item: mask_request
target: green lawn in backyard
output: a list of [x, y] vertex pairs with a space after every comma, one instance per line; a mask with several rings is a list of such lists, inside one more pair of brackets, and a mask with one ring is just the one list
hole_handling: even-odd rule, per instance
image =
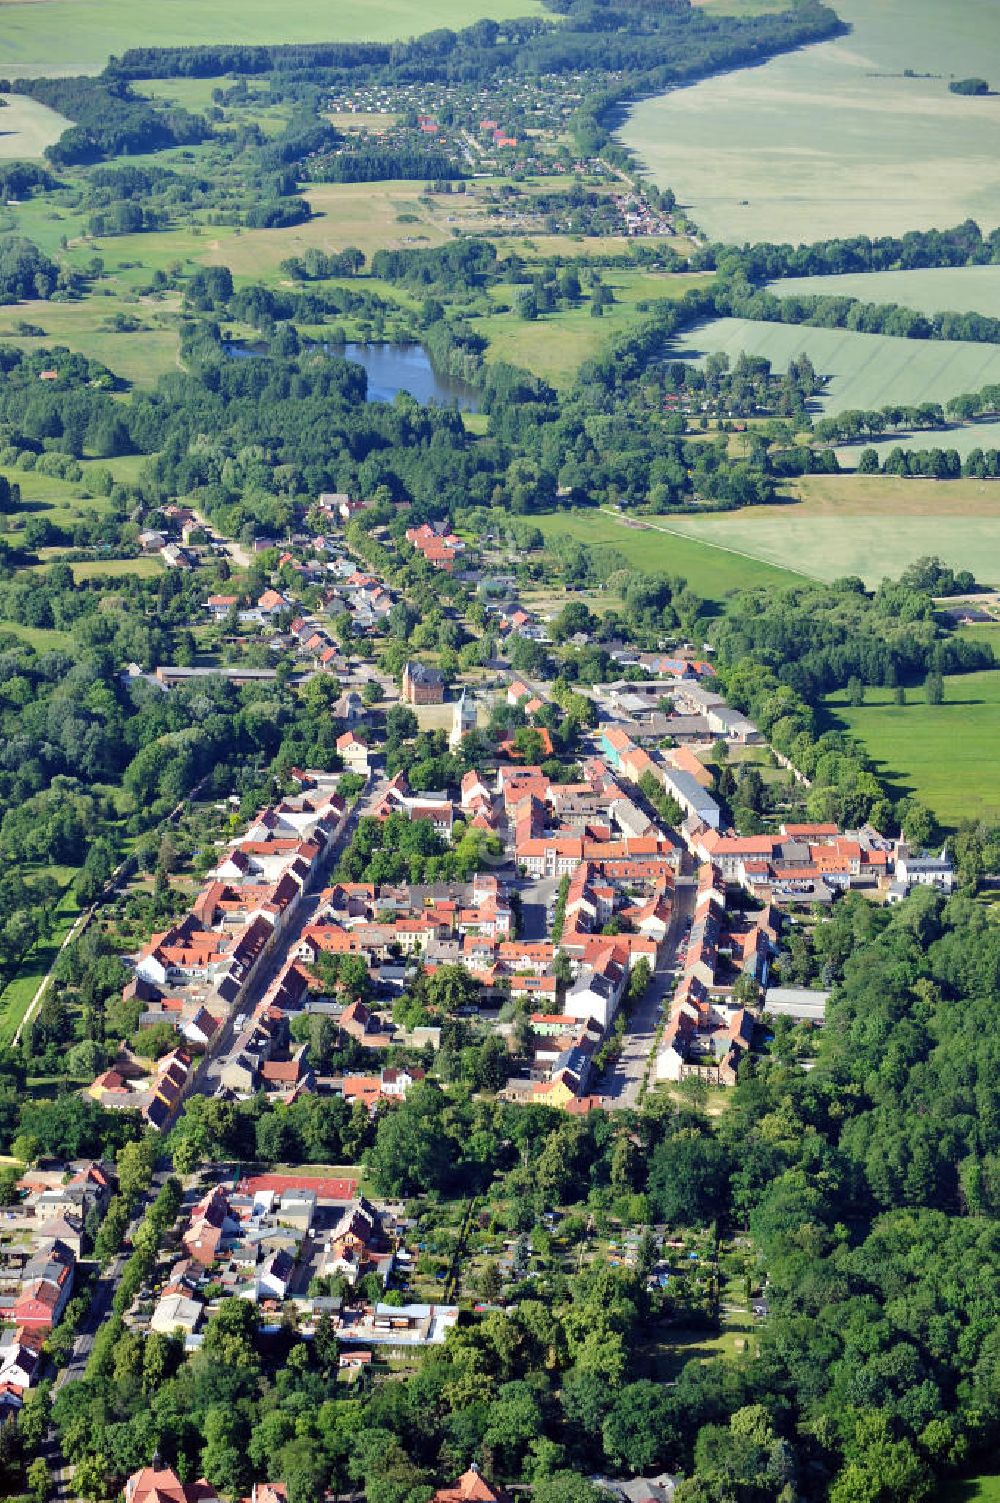
[[78, 562], [71, 565], [75, 580], [106, 577], [111, 578], [131, 576], [147, 578], [155, 576], [163, 572], [164, 564], [158, 556], [143, 556], [135, 559], [117, 560], [113, 559]]
[[98, 72], [110, 56], [133, 46], [159, 47], [205, 43], [302, 43], [332, 41], [395, 40], [443, 27], [459, 28], [485, 17], [501, 20], [543, 12], [538, 0], [424, 0], [416, 9], [410, 0], [376, 0], [361, 7], [350, 0], [290, 0], [279, 8], [269, 0], [222, 0], [209, 6], [202, 0], [168, 0], [156, 5], [135, 5], [132, 0], [32, 0], [32, 4], [3, 2], [0, 7], [0, 75], [64, 72]]
[[964, 1479], [952, 1482], [942, 1489], [939, 1495], [940, 1503], [1000, 1503], [1000, 1475], [992, 1474], [968, 1479]]
[[863, 707], [848, 707], [844, 692], [827, 698], [826, 709], [833, 724], [850, 730], [863, 745], [879, 773], [897, 794], [914, 793], [931, 809], [943, 827], [952, 828], [964, 820], [1000, 816], [1000, 784], [996, 777], [996, 748], [1000, 734], [1000, 669], [946, 677], [944, 703], [936, 706], [926, 704], [923, 688], [907, 688], [905, 706], [894, 705], [892, 690], [868, 689]]
[[945, 482], [884, 476], [851, 475], [811, 475], [789, 487], [789, 495], [777, 504], [721, 513], [663, 518], [663, 523], [690, 537], [722, 546], [778, 567], [792, 567], [814, 578], [828, 580], [854, 573], [873, 586], [885, 577], [897, 577], [908, 564], [923, 556], [937, 555], [953, 567], [970, 569], [982, 585], [1000, 585], [1000, 486], [974, 479]]
[[674, 517], [642, 519], [644, 526], [626, 525], [610, 512], [574, 510], [533, 517], [547, 539], [564, 534], [592, 547], [611, 549], [623, 555], [631, 567], [652, 573], [666, 573], [684, 576], [691, 588], [718, 609], [727, 596], [742, 589], [761, 586], [779, 589], [803, 582], [800, 575], [670, 531]]
[[471, 320], [477, 330], [491, 341], [487, 360], [502, 360], [523, 366], [561, 386], [569, 383], [582, 363], [605, 347], [613, 338], [644, 317], [637, 304], [656, 300], [681, 298], [689, 289], [712, 280], [709, 274], [692, 275], [609, 269], [601, 275], [604, 282], [612, 291], [616, 302], [606, 308], [602, 318], [594, 318], [586, 295], [578, 308], [564, 308], [528, 321], [512, 310], [517, 290], [512, 284], [500, 284], [489, 291], [499, 307], [495, 315]]
[[[158, 555], [126, 559], [103, 559], [75, 562], [71, 564], [75, 580], [94, 578], [105, 578], [112, 579], [130, 576], [149, 578], [160, 574], [165, 567]], [[60, 548], [39, 550], [40, 563], [27, 567], [45, 570], [64, 550]]]
[[39, 986], [53, 964], [61, 946], [81, 911], [72, 892], [72, 881], [76, 874], [73, 870], [65, 878], [66, 884], [64, 892], [55, 908], [51, 935], [36, 944], [28, 954], [17, 974], [0, 995], [0, 1044], [9, 1046]]
[[735, 1358], [752, 1343], [756, 1323], [749, 1314], [723, 1315], [719, 1333], [681, 1326], [661, 1328], [652, 1340], [642, 1346], [638, 1355], [638, 1361], [650, 1370], [650, 1375], [658, 1382], [674, 1382], [689, 1361], [708, 1362], [720, 1357]]

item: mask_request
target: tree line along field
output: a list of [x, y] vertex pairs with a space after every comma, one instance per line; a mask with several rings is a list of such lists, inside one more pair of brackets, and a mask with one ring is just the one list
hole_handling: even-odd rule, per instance
[[486, 17], [499, 21], [543, 12], [537, 0], [423, 0], [418, 8], [407, 0], [378, 0], [362, 6], [347, 0], [292, 0], [278, 7], [269, 0], [220, 0], [210, 5], [200, 0], [174, 0], [162, 5], [136, 5], [130, 0], [1, 0], [0, 11], [0, 76], [101, 71], [109, 57], [133, 46], [169, 46], [219, 42], [278, 43], [341, 41], [391, 41], [443, 27], [462, 27]]
[[1000, 585], [1000, 487], [976, 479], [947, 482], [886, 476], [807, 476], [789, 486], [788, 499], [777, 504], [722, 513], [666, 517], [657, 521], [687, 538], [733, 550], [749, 559], [828, 581], [852, 573], [874, 586], [884, 577], [893, 577], [918, 557], [936, 554], [953, 567], [970, 569], [982, 585]]
[[889, 438], [870, 443], [837, 446], [835, 451], [840, 465], [847, 470], [856, 469], [864, 448], [873, 448], [882, 462], [894, 449], [913, 451], [932, 449], [955, 450], [963, 459], [978, 447], [984, 450], [1000, 448], [1000, 421], [979, 421], [932, 431], [900, 431]]
[[767, 289], [777, 296], [843, 296], [873, 303], [895, 303], [930, 315], [944, 311], [974, 312], [993, 317], [1000, 317], [1000, 265], [922, 268], [837, 275], [822, 275], [782, 278], [767, 284]]
[[1000, 737], [1000, 669], [945, 677], [943, 703], [928, 705], [923, 687], [906, 688], [906, 705], [895, 705], [893, 690], [868, 688], [863, 706], [851, 707], [844, 692], [829, 696], [824, 706], [832, 724], [847, 729], [859, 739], [879, 774], [897, 794], [913, 793], [928, 806], [944, 829], [953, 828], [965, 820], [1000, 816], [1000, 784], [994, 774], [997, 742]]
[[805, 352], [821, 376], [830, 377], [822, 395], [815, 399], [816, 408], [828, 416], [847, 409], [875, 409], [891, 404], [909, 405], [924, 402], [944, 402], [956, 395], [1000, 381], [1000, 346], [968, 341], [913, 340], [894, 336], [725, 317], [691, 328], [671, 343], [672, 354], [700, 363], [710, 353], [723, 352], [734, 362], [740, 353], [768, 359], [777, 372], [784, 372], [792, 360]]

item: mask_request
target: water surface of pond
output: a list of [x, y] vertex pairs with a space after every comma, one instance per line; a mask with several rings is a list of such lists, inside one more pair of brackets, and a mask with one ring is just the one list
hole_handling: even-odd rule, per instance
[[[435, 371], [425, 347], [418, 343], [362, 343], [350, 342], [342, 346], [323, 344], [320, 348], [331, 354], [362, 365], [368, 376], [367, 400], [390, 402], [398, 391], [406, 391], [422, 404], [434, 403], [444, 406], [458, 405], [460, 410], [478, 411], [479, 393], [473, 385]], [[252, 344], [234, 341], [225, 346], [231, 358], [265, 358], [269, 352], [266, 344]]]

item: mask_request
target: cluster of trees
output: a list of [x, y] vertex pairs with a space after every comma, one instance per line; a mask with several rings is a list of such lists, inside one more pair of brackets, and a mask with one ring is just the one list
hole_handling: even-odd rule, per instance
[[657, 373], [670, 410], [670, 397], [679, 396], [685, 409], [729, 416], [759, 416], [767, 414], [794, 419], [801, 424], [808, 425], [807, 403], [822, 390], [824, 384], [805, 352], [791, 360], [784, 375], [775, 373], [769, 359], [740, 352], [734, 364], [725, 352], [712, 352], [701, 367], [685, 361], [669, 361]]
[[205, 119], [177, 106], [162, 108], [135, 94], [123, 79], [78, 76], [62, 78], [19, 78], [9, 86], [15, 91], [27, 94], [75, 122], [46, 151], [46, 156], [56, 166], [92, 163], [124, 155], [135, 155], [202, 141], [209, 132]]
[[309, 247], [301, 257], [291, 257], [281, 263], [281, 270], [294, 281], [307, 281], [338, 277], [351, 277], [359, 275], [366, 263], [365, 253], [355, 247], [348, 247], [339, 252], [327, 253], [316, 247]]
[[938, 402], [926, 402], [912, 405], [893, 404], [875, 409], [845, 409], [835, 415], [819, 419], [814, 426], [814, 436], [821, 442], [837, 441], [851, 443], [865, 438], [873, 439], [894, 431], [911, 430], [934, 430], [947, 426], [944, 410]]
[[48, 299], [58, 284], [60, 268], [31, 241], [21, 236], [10, 235], [0, 238], [0, 302], [11, 303], [24, 299], [37, 298]]
[[691, 265], [700, 269], [715, 269], [727, 276], [741, 275], [756, 286], [778, 278], [920, 268], [993, 264], [1000, 260], [1000, 230], [995, 229], [985, 236], [977, 223], [970, 219], [950, 229], [907, 232], [901, 236], [837, 238], [798, 245], [761, 243], [739, 247], [723, 244], [711, 245], [696, 253]]
[[465, 880], [472, 876], [490, 856], [499, 857], [500, 845], [497, 836], [469, 826], [449, 846], [426, 819], [410, 820], [406, 814], [395, 812], [382, 821], [370, 816], [362, 818], [351, 842], [340, 859], [339, 874], [343, 880], [383, 883], [436, 881], [454, 879]]
[[853, 675], [866, 684], [894, 687], [897, 682], [920, 682], [931, 668], [944, 672], [964, 672], [993, 665], [992, 648], [945, 633], [935, 625], [932, 598], [914, 579], [923, 576], [923, 561], [900, 582], [885, 581], [873, 592], [866, 591], [860, 579], [848, 578], [829, 585], [807, 585], [776, 593], [753, 591], [738, 598], [731, 615], [719, 623], [716, 633], [717, 649], [729, 664], [749, 657], [778, 674], [781, 680], [811, 703], [846, 684]]
[[307, 175], [310, 181], [352, 183], [387, 180], [425, 180], [429, 178], [443, 180], [459, 180], [466, 176], [463, 166], [440, 150], [407, 143], [391, 146], [368, 145], [342, 149], [312, 160], [308, 165]]
[[849, 296], [790, 294], [779, 296], [765, 289], [756, 289], [739, 279], [725, 282], [716, 292], [716, 306], [735, 317], [827, 328], [838, 328], [914, 339], [967, 340], [991, 343], [1000, 342], [1000, 319], [973, 312], [946, 311], [928, 314], [894, 303], [871, 303]]
[[380, 250], [373, 255], [371, 263], [372, 275], [417, 291], [441, 287], [453, 294], [457, 291], [487, 285], [497, 277], [497, 250], [491, 242], [470, 237], [460, 239], [432, 249]]

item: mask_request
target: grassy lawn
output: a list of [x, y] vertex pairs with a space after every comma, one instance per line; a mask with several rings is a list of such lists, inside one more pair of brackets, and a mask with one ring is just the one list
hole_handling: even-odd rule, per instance
[[52, 932], [50, 936], [34, 946], [25, 959], [18, 973], [0, 995], [0, 1044], [9, 1046], [40, 984], [53, 964], [61, 946], [81, 912], [72, 891], [73, 871], [67, 879], [65, 890], [54, 911]]
[[891, 690], [868, 689], [863, 707], [848, 707], [843, 694], [833, 695], [825, 702], [832, 721], [856, 734], [882, 775], [898, 793], [914, 792], [928, 805], [944, 828], [952, 828], [964, 820], [1000, 814], [1000, 790], [995, 773], [995, 753], [1000, 731], [1000, 669], [946, 677], [944, 703], [936, 706], [927, 705], [922, 687], [906, 689], [907, 705], [900, 707], [891, 702]]
[[956, 568], [969, 568], [983, 585], [1000, 584], [1000, 486], [973, 480], [946, 482], [893, 477], [807, 476], [790, 488], [789, 499], [778, 504], [709, 515], [663, 518], [663, 523], [693, 539], [713, 543], [778, 567], [790, 567], [818, 579], [830, 580], [849, 574], [859, 575], [871, 586], [887, 576], [897, 577], [905, 566], [922, 556], [935, 554]]
[[708, 1362], [720, 1357], [733, 1358], [745, 1350], [751, 1339], [756, 1324], [750, 1315], [733, 1315], [722, 1316], [721, 1329], [718, 1334], [702, 1329], [664, 1326], [641, 1354], [656, 1381], [665, 1382], [675, 1381], [689, 1361]]
[[517, 288], [503, 283], [489, 290], [498, 306], [496, 315], [471, 321], [491, 341], [487, 359], [508, 361], [529, 369], [559, 385], [570, 383], [580, 365], [643, 316], [637, 305], [648, 301], [681, 298], [688, 290], [712, 278], [699, 273], [693, 275], [610, 270], [604, 274], [603, 281], [613, 291], [615, 302], [606, 309], [602, 319], [591, 316], [589, 299], [576, 308], [567, 308], [527, 321], [512, 310]]
[[[102, 288], [94, 295], [72, 302], [27, 301], [0, 310], [0, 340], [30, 353], [45, 344], [62, 345], [99, 361], [132, 384], [147, 386], [178, 364], [179, 340], [175, 315], [179, 300], [126, 299], [101, 295]], [[130, 333], [114, 332], [109, 323], [116, 312], [138, 320], [142, 328]], [[44, 339], [19, 337], [13, 330], [18, 322], [29, 322], [44, 329]]]
[[221, 0], [220, 4], [206, 5], [200, 0], [171, 0], [160, 6], [137, 6], [129, 0], [36, 0], [32, 3], [2, 3], [3, 73], [99, 72], [111, 53], [119, 54], [130, 46], [160, 47], [218, 42], [249, 43], [303, 43], [329, 41], [394, 40], [447, 26], [461, 27], [483, 17], [501, 20], [543, 12], [536, 0], [425, 0], [416, 11], [409, 0], [378, 0], [363, 7], [346, 0], [293, 0], [278, 9], [268, 0]]
[[[74, 580], [105, 577], [111, 579], [132, 576], [149, 578], [162, 572], [164, 566], [159, 556], [144, 556], [134, 559], [105, 559], [71, 563]], [[43, 563], [32, 567], [47, 568], [51, 559], [44, 559]], [[42, 550], [42, 554], [50, 553], [54, 550]], [[63, 552], [57, 548], [56, 553]]]
[[40, 652], [67, 648], [72, 640], [69, 633], [60, 630], [28, 626], [17, 622], [0, 620], [0, 636], [6, 633], [11, 634]]
[[93, 517], [103, 514], [107, 508], [106, 498], [99, 495], [85, 495], [86, 483], [71, 482], [32, 471], [24, 471], [15, 467], [6, 467], [2, 472], [12, 483], [20, 486], [21, 502], [18, 510], [0, 519], [0, 536], [16, 547], [25, 523], [30, 517], [40, 517], [58, 526], [72, 526], [86, 516]]
[[547, 539], [560, 535], [569, 536], [594, 548], [609, 548], [622, 554], [631, 566], [648, 572], [678, 574], [687, 580], [691, 588], [718, 609], [727, 596], [742, 589], [760, 586], [786, 588], [801, 581], [801, 575], [704, 543], [671, 530], [677, 518], [669, 517], [648, 519], [650, 527], [627, 526], [613, 514], [595, 511], [571, 511], [544, 515], [531, 519], [537, 522]]
[[1000, 1475], [992, 1474], [953, 1482], [943, 1489], [940, 1495], [940, 1503], [1000, 1503]]

